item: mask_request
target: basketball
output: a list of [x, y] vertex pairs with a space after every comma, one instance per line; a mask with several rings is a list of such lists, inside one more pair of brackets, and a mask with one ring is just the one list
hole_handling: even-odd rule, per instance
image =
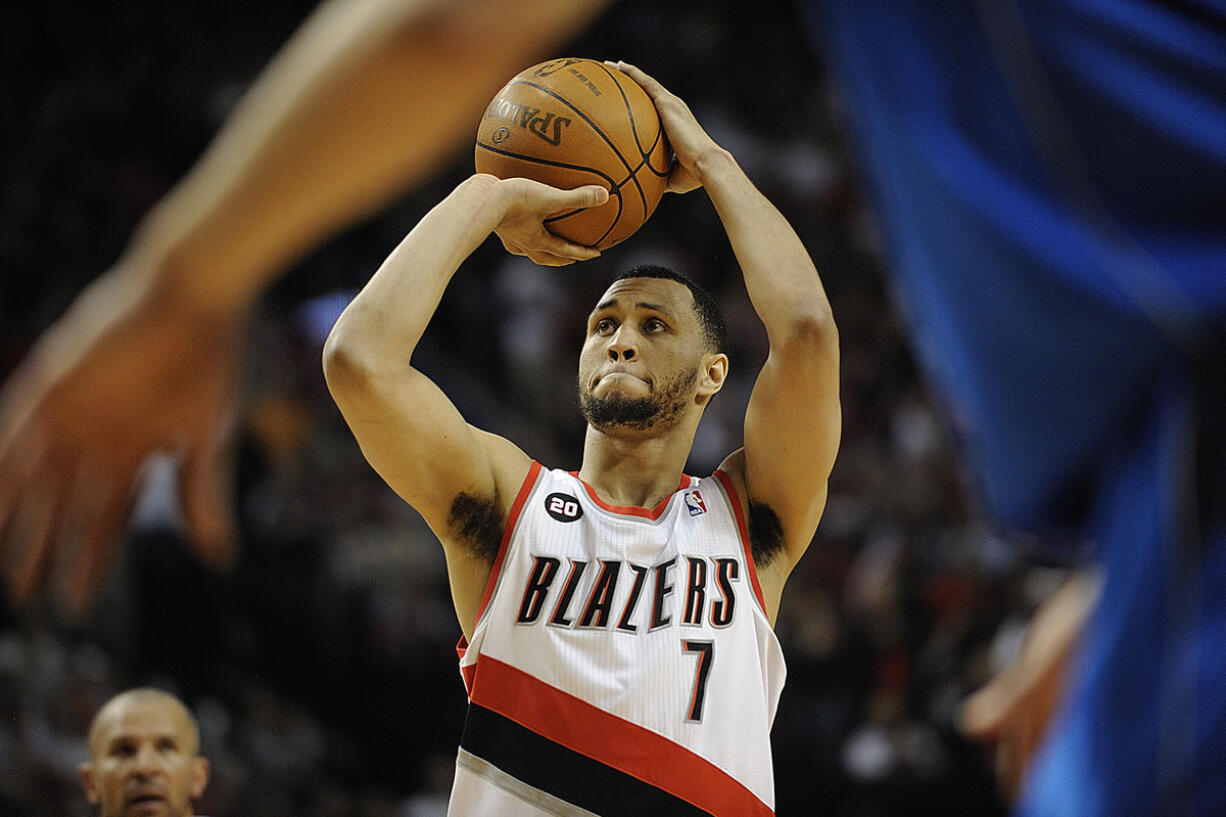
[[610, 190], [609, 200], [601, 206], [556, 214], [545, 221], [549, 230], [573, 242], [603, 250], [630, 237], [651, 217], [665, 189], [673, 156], [651, 98], [633, 79], [599, 60], [564, 58], [538, 64], [514, 76], [494, 97], [481, 119], [476, 140], [475, 170], [502, 178], [527, 177], [565, 190], [596, 183]]

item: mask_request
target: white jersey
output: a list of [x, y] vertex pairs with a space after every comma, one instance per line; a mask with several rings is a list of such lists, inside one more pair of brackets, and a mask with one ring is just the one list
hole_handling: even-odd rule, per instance
[[685, 476], [679, 489], [653, 509], [609, 506], [575, 474], [533, 465], [513, 505], [470, 644], [461, 643], [461, 669], [470, 698], [449, 813], [453, 817], [539, 817], [543, 815], [771, 815], [775, 805], [769, 734], [785, 675], [782, 652], [764, 609], [742, 509], [730, 478], [721, 472], [697, 481]]

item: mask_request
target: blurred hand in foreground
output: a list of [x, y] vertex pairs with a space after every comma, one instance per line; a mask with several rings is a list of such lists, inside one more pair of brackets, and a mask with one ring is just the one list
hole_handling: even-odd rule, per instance
[[0, 566], [11, 598], [19, 607], [48, 592], [70, 618], [81, 615], [103, 587], [121, 545], [141, 468], [153, 452], [168, 452], [179, 459], [182, 508], [193, 548], [207, 564], [227, 566], [234, 556], [234, 525], [228, 503], [230, 436], [239, 341], [245, 321], [235, 314], [208, 314], [156, 291], [151, 278], [130, 267], [119, 267], [99, 278], [43, 337], [0, 390]]
[[1070, 663], [1080, 635], [1097, 602], [1101, 588], [1097, 574], [1088, 571], [1074, 574], [1037, 610], [1029, 625], [1018, 655], [1009, 665], [967, 699], [962, 709], [960, 726], [967, 737], [994, 746], [997, 778], [1003, 795], [1011, 802], [1017, 798], [1028, 768], [1064, 698], [1067, 689]]

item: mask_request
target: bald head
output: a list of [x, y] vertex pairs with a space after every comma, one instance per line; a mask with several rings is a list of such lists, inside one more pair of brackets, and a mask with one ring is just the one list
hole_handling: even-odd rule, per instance
[[186, 740], [185, 751], [191, 755], [197, 754], [199, 749], [199, 730], [195, 717], [177, 697], [165, 691], [150, 686], [125, 691], [110, 699], [96, 714], [91, 724], [88, 736], [91, 755], [99, 757], [98, 741], [106, 735], [111, 724], [125, 713], [137, 709], [161, 709], [168, 717], [169, 722], [174, 722]]
[[157, 688], [138, 688], [121, 693], [106, 703], [95, 716], [88, 735], [91, 760], [80, 767], [82, 782], [89, 801], [99, 806], [101, 817], [192, 817], [191, 800], [202, 795], [208, 779], [208, 762], [199, 756], [199, 731], [194, 717], [178, 698]]

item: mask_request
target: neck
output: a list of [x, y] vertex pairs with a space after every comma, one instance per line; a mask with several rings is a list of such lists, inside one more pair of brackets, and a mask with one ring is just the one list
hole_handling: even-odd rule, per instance
[[676, 427], [662, 434], [636, 433], [608, 434], [589, 425], [586, 432], [583, 461], [578, 475], [592, 487], [601, 498], [609, 504], [652, 508], [677, 488], [691, 449], [696, 428]]

